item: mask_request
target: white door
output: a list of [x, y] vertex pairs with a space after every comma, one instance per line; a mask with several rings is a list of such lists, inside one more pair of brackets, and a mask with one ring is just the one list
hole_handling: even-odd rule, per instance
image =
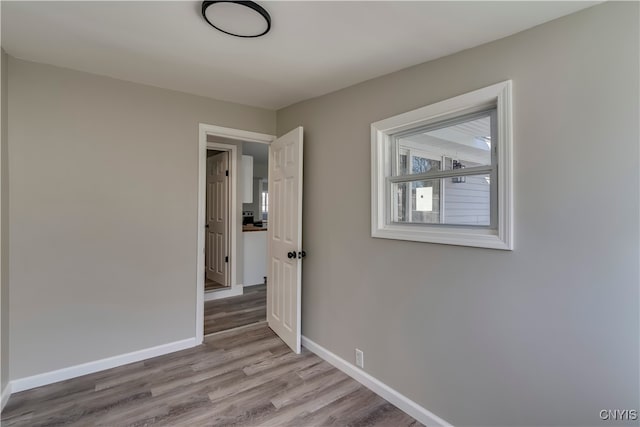
[[270, 327], [294, 352], [299, 353], [301, 348], [301, 265], [304, 254], [302, 247], [302, 207], [303, 129], [299, 127], [275, 140], [269, 147], [269, 197], [268, 254], [267, 319]]
[[228, 151], [207, 158], [207, 172], [206, 217], [205, 264], [207, 280], [214, 281], [221, 285], [229, 286], [228, 276], [228, 240], [229, 231], [228, 168], [229, 160]]

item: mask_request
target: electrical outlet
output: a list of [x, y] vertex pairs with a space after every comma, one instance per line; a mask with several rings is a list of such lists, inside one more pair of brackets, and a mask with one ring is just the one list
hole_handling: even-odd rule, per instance
[[356, 348], [355, 350], [356, 366], [361, 367], [359, 368], [364, 368], [364, 355], [362, 350]]

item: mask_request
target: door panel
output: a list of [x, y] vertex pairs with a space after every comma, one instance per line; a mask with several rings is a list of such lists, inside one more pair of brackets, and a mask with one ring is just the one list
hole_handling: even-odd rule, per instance
[[229, 286], [228, 264], [227, 260], [229, 240], [229, 186], [227, 174], [229, 162], [229, 155], [227, 151], [207, 158], [207, 189], [206, 212], [206, 257], [206, 279], [215, 281], [225, 286]]
[[[279, 337], [297, 353], [300, 353], [301, 317], [301, 275], [302, 259], [296, 255], [302, 251], [302, 205], [303, 129], [300, 127], [279, 138], [271, 144], [269, 151], [269, 162], [270, 206], [268, 236], [269, 244], [269, 266], [267, 292], [267, 318], [269, 325]], [[289, 257], [288, 253], [295, 253], [296, 257]]]

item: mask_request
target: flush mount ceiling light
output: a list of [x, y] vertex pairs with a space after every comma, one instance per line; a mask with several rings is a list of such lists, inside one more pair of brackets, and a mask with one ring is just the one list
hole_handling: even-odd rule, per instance
[[213, 27], [222, 32], [233, 36], [245, 38], [252, 38], [259, 37], [268, 33], [271, 27], [271, 18], [269, 14], [263, 7], [252, 1], [203, 1], [202, 6], [202, 16]]

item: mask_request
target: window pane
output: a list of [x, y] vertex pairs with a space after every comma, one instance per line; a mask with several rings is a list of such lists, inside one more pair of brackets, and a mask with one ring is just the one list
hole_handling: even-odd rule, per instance
[[407, 151], [403, 150], [404, 151], [400, 151], [398, 168], [398, 174], [400, 175], [404, 175], [408, 174], [408, 159], [409, 155]]
[[262, 191], [261, 196], [260, 208], [261, 214], [261, 219], [266, 222], [268, 215], [268, 192], [266, 191]]
[[431, 171], [436, 171], [440, 170], [441, 161], [423, 157], [416, 156], [412, 156], [412, 173], [415, 174], [425, 173]]
[[440, 179], [415, 181], [393, 184], [392, 189], [394, 200], [393, 222], [405, 223], [430, 224], [467, 225], [490, 226], [491, 210], [490, 201], [491, 197], [490, 174], [484, 174]]
[[396, 196], [396, 212], [394, 215], [394, 222], [440, 224], [440, 188], [442, 180], [438, 180], [407, 182], [392, 185], [394, 195]]
[[[396, 141], [399, 156], [398, 161], [397, 175], [416, 174], [439, 170], [462, 169], [467, 167], [484, 166], [490, 166], [492, 161], [491, 150], [492, 145], [491, 130], [491, 112], [486, 112], [481, 115], [474, 115], [470, 118], [434, 129], [428, 129], [397, 136]], [[407, 169], [407, 158], [411, 158], [411, 170]]]

